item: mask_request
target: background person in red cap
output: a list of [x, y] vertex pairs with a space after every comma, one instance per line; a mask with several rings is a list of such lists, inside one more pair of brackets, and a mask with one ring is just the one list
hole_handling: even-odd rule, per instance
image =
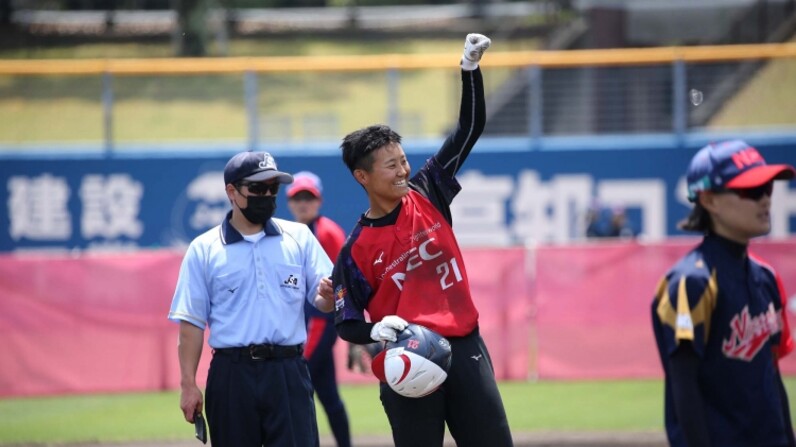
[[[334, 326], [334, 313], [322, 313], [309, 304], [305, 302], [305, 315], [307, 326], [307, 340], [303, 354], [308, 361], [312, 382], [317, 396], [326, 412], [330, 427], [338, 447], [351, 447], [349, 422], [344, 404], [339, 393], [336, 379], [333, 349], [338, 336]], [[341, 227], [330, 219], [320, 214], [322, 202], [322, 182], [318, 176], [308, 170], [293, 174], [294, 181], [287, 190], [288, 206], [296, 221], [308, 225], [331, 260], [335, 260], [345, 240], [345, 234]]]
[[756, 446], [781, 447], [795, 445], [787, 395], [778, 368], [778, 360], [794, 348], [784, 311], [785, 295], [780, 279], [772, 268], [748, 252], [750, 239], [769, 233], [771, 227], [769, 214], [774, 181], [792, 179], [796, 173], [791, 165], [768, 165], [756, 149], [741, 141], [735, 140], [707, 146], [694, 155], [687, 172], [688, 199], [695, 204], [691, 214], [680, 225], [682, 229], [704, 233], [704, 241], [674, 265], [659, 284], [652, 308], [653, 329], [665, 376], [665, 428], [672, 447], [699, 446], [741, 447]]

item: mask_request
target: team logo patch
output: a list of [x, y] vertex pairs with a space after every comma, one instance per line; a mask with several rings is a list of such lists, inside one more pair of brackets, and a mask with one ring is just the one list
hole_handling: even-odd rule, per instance
[[770, 338], [781, 331], [781, 316], [774, 308], [773, 304], [769, 304], [768, 310], [756, 316], [751, 315], [748, 306], [744, 307], [740, 313], [735, 315], [730, 322], [731, 333], [729, 337], [723, 340], [722, 351], [726, 357], [750, 362], [766, 344]]
[[344, 307], [344, 299], [347, 294], [347, 290], [341, 285], [339, 285], [334, 289], [335, 301], [335, 310], [338, 311]]
[[283, 282], [281, 286], [281, 287], [285, 288], [298, 289], [298, 284], [299, 280], [298, 277], [291, 274]]
[[274, 158], [269, 154], [264, 152], [263, 156], [263, 160], [259, 162], [258, 167], [264, 170], [277, 170], [276, 164]]

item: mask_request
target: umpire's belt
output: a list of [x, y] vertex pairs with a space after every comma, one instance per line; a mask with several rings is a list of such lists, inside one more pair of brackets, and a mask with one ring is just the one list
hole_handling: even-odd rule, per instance
[[292, 345], [286, 346], [282, 345], [264, 344], [254, 344], [244, 347], [224, 348], [216, 349], [214, 353], [225, 355], [233, 355], [238, 358], [243, 359], [258, 360], [262, 360], [297, 357], [303, 354], [303, 344]]

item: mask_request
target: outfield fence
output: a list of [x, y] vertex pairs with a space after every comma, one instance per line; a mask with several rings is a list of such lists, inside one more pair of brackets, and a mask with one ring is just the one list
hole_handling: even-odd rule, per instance
[[[459, 102], [459, 81], [455, 66], [459, 53], [446, 54], [361, 56], [71, 60], [0, 60], [0, 123], [0, 147], [7, 149], [91, 147], [110, 152], [131, 147], [182, 146], [191, 150], [208, 146], [254, 149], [313, 146], [335, 151], [335, 143], [348, 131], [375, 122], [386, 122], [408, 138], [439, 138], [451, 128]], [[772, 44], [596, 50], [500, 52], [498, 42], [485, 60], [489, 119], [485, 135], [526, 139], [528, 149], [543, 147], [546, 139], [564, 136], [625, 135], [672, 133], [681, 142], [691, 133], [718, 130], [761, 129], [796, 130], [796, 42]]]
[[[669, 267], [700, 240], [694, 237], [652, 244], [619, 241], [563, 246], [463, 249], [472, 295], [480, 314], [480, 331], [488, 346], [498, 380], [661, 378], [662, 374], [651, 326], [651, 305], [659, 281]], [[166, 319], [182, 254], [171, 249], [124, 254], [62, 255], [0, 255], [0, 330], [4, 337], [4, 352], [9, 361], [0, 363], [0, 397], [70, 393], [137, 391], [178, 389], [180, 377], [177, 355], [177, 325]], [[785, 287], [792, 295], [796, 289], [796, 238], [752, 242], [751, 251], [778, 268]], [[376, 383], [368, 368], [363, 372], [347, 370], [347, 344], [339, 341], [335, 348], [337, 378], [343, 383]], [[796, 353], [783, 358], [780, 366], [785, 374], [796, 375]], [[211, 353], [206, 345], [197, 378], [201, 384], [205, 381]], [[787, 318], [792, 328], [796, 323], [796, 310], [787, 305]]]

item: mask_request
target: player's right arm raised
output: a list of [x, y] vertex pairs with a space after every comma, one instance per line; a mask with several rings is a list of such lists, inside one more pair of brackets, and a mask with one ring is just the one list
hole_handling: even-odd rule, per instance
[[461, 60], [462, 94], [460, 105], [459, 117], [456, 129], [451, 133], [435, 156], [436, 160], [448, 173], [452, 178], [457, 173], [483, 131], [486, 123], [486, 112], [483, 79], [481, 71], [478, 65], [484, 52], [491, 44], [491, 40], [480, 34], [468, 34], [466, 39], [464, 52]]

